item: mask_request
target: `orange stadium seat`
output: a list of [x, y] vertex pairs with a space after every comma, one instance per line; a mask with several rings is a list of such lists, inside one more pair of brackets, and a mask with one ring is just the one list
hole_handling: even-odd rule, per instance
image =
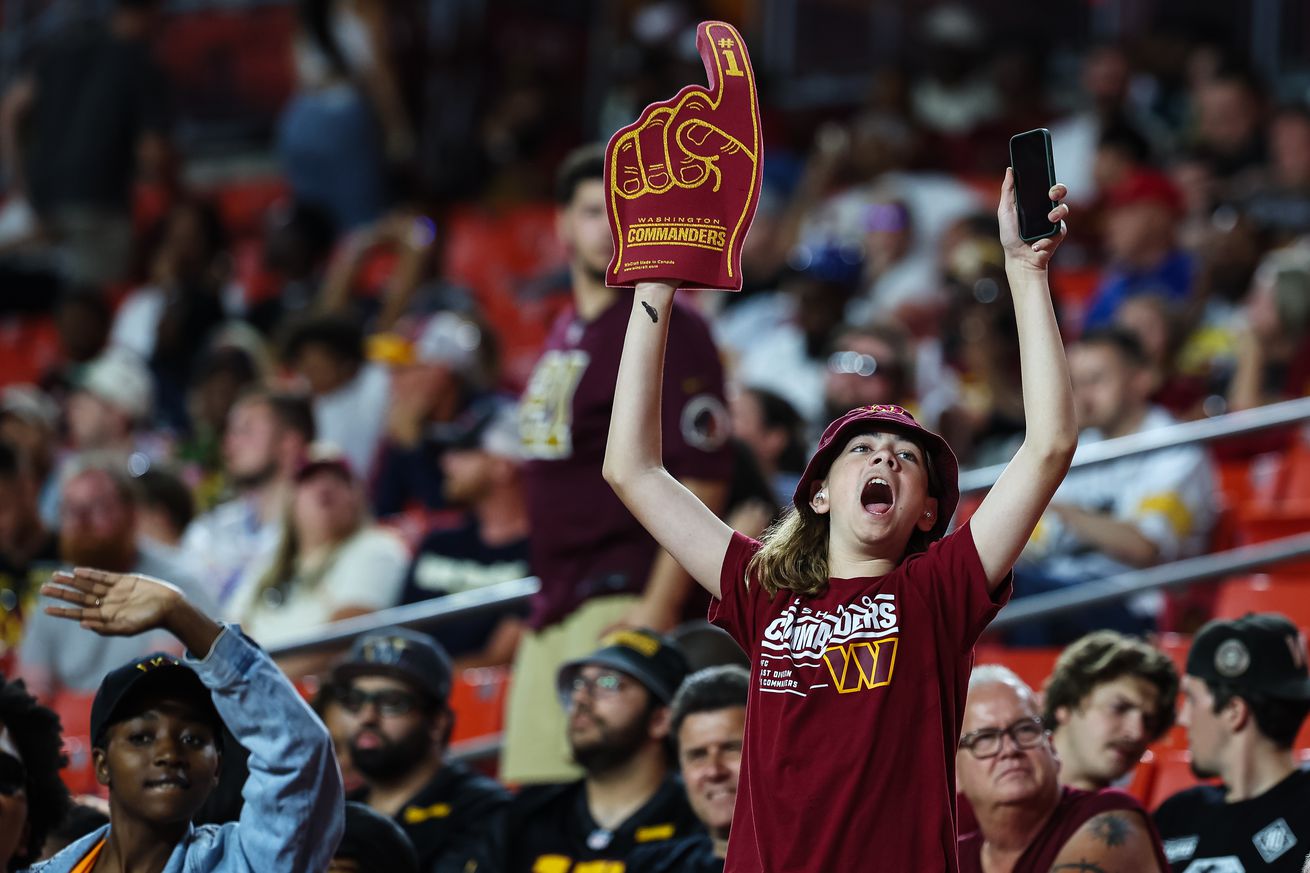
[[450, 697], [450, 706], [456, 716], [451, 737], [452, 744], [484, 739], [500, 734], [503, 726], [503, 712], [510, 679], [510, 670], [504, 667], [489, 667], [462, 670], [455, 678]]
[[1124, 790], [1144, 805], [1149, 801], [1156, 776], [1156, 753], [1148, 749], [1132, 772], [1130, 781]]
[[1162, 802], [1180, 791], [1202, 784], [1190, 770], [1190, 753], [1178, 750], [1166, 750], [1155, 755], [1155, 772], [1150, 791], [1144, 804], [1148, 810], [1155, 811]]
[[60, 344], [54, 320], [51, 316], [23, 315], [0, 317], [0, 385], [28, 382], [38, 382], [44, 373], [56, 363], [60, 356]]
[[980, 643], [975, 650], [975, 664], [1000, 664], [1009, 668], [1036, 691], [1040, 693], [1046, 680], [1051, 674], [1055, 661], [1062, 650], [1061, 648], [1009, 648], [995, 643]]
[[1228, 580], [1220, 584], [1215, 606], [1215, 616], [1223, 618], [1237, 618], [1249, 612], [1281, 612], [1300, 627], [1310, 627], [1310, 577], [1264, 574], [1257, 574]]
[[96, 780], [91, 752], [90, 713], [94, 692], [61, 691], [48, 703], [59, 716], [64, 737], [64, 749], [70, 762], [62, 772], [64, 781], [72, 794], [101, 794], [101, 787]]

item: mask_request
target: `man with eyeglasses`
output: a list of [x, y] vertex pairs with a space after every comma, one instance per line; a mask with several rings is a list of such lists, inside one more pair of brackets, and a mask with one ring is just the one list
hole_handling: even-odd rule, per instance
[[366, 784], [348, 797], [396, 820], [417, 849], [422, 873], [462, 873], [479, 851], [509, 800], [508, 792], [496, 782], [444, 757], [454, 721], [448, 702], [453, 675], [449, 656], [432, 636], [396, 626], [357, 638], [345, 660], [334, 668], [332, 693], [340, 709], [337, 716], [347, 734], [351, 762]]
[[567, 717], [568, 742], [574, 758], [587, 775], [575, 782], [528, 787], [515, 796], [497, 847], [501, 861], [491, 867], [508, 873], [612, 873], [623, 870], [632, 850], [702, 831], [673, 766], [670, 745], [670, 703], [688, 671], [686, 659], [666, 638], [644, 629], [618, 631], [606, 637], [601, 648], [585, 658], [566, 663], [559, 672], [557, 686]]
[[1035, 694], [1011, 670], [994, 664], [975, 668], [970, 678], [956, 765], [958, 785], [972, 807], [977, 820], [977, 830], [960, 835], [958, 843], [960, 873], [1061, 873], [1130, 870], [1136, 873], [1168, 873], [1160, 841], [1145, 811], [1130, 795], [1112, 789], [1090, 792], [1059, 785], [1060, 763], [1042, 721]]
[[62, 740], [58, 716], [51, 710], [38, 704], [19, 680], [8, 681], [0, 674], [0, 871], [15, 869], [40, 857], [47, 834], [61, 822], [69, 807], [69, 793], [58, 774], [66, 760], [61, 750]]
[[894, 404], [916, 407], [911, 341], [908, 332], [895, 321], [881, 320], [862, 327], [847, 327], [834, 337], [824, 382], [824, 422], [834, 420], [855, 407], [883, 404]]

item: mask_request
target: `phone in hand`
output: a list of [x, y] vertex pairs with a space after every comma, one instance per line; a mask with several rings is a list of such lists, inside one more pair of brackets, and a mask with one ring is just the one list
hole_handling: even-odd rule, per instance
[[1010, 140], [1010, 162], [1015, 178], [1015, 191], [1020, 237], [1024, 242], [1031, 242], [1059, 235], [1059, 226], [1048, 219], [1048, 214], [1057, 204], [1049, 198], [1049, 190], [1056, 182], [1051, 136], [1048, 129], [1040, 128], [1015, 135]]

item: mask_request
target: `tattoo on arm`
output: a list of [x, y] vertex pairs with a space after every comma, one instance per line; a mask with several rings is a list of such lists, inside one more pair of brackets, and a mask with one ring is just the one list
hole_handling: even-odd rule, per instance
[[1051, 869], [1051, 873], [1108, 873], [1104, 868], [1093, 862], [1085, 859], [1082, 859], [1076, 862], [1062, 863], [1057, 865]]
[[1091, 832], [1093, 836], [1102, 841], [1108, 846], [1114, 847], [1126, 844], [1129, 834], [1130, 827], [1127, 820], [1120, 816], [1113, 813], [1106, 813], [1096, 817], [1092, 824]]
[[645, 311], [651, 319], [653, 323], [658, 323], [658, 315], [656, 310], [647, 302], [643, 301], [642, 305]]

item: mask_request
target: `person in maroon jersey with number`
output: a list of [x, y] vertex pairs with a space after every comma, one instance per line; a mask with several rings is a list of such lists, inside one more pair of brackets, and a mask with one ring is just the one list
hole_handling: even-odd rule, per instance
[[[1060, 236], [1027, 245], [1019, 239], [1012, 172], [1006, 171], [998, 214], [1017, 322], [1027, 429], [1024, 443], [968, 523], [946, 535], [958, 498], [957, 461], [943, 439], [921, 427], [905, 409], [889, 405], [857, 408], [829, 425], [794, 494], [794, 508], [757, 542], [734, 532], [669, 475], [662, 466], [658, 423], [667, 326], [675, 285], [656, 282], [637, 283], [620, 366], [605, 462], [605, 477], [652, 535], [714, 598], [709, 617], [744, 647], [752, 659], [752, 680], [738, 796], [725, 871], [957, 871], [954, 771], [974, 642], [1010, 594], [1011, 568], [1068, 467], [1077, 437], [1067, 365], [1050, 299], [1046, 265], [1063, 238], [1067, 205], [1056, 205], [1049, 218], [1062, 225]], [[717, 112], [753, 95], [722, 91]], [[1056, 184], [1049, 197], [1061, 202], [1068, 191]]]

